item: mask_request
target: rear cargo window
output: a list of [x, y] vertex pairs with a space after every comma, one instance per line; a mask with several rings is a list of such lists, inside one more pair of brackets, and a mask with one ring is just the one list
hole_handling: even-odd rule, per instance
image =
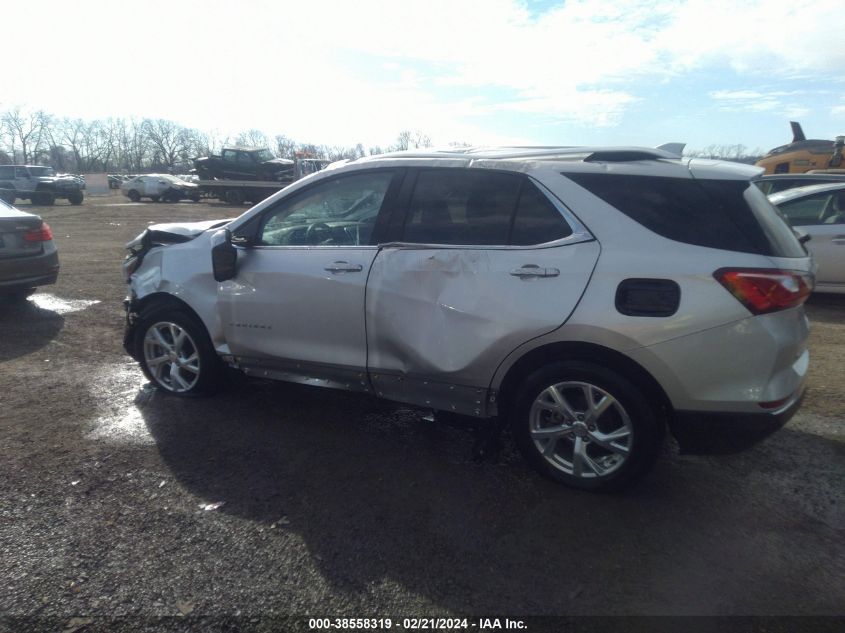
[[681, 242], [706, 247], [778, 257], [806, 257], [805, 252], [792, 231], [763, 193], [749, 181], [727, 180], [703, 180], [618, 174], [588, 173], [565, 173], [564, 175], [650, 230], [664, 237]]

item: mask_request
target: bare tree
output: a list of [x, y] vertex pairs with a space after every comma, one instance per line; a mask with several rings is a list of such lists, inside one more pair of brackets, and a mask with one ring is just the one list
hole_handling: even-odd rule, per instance
[[705, 158], [731, 161], [752, 164], [761, 158], [764, 153], [759, 148], [753, 151], [749, 151], [745, 145], [739, 144], [732, 145], [728, 144], [712, 144], [700, 150], [693, 150], [685, 152], [685, 156], [697, 158]]
[[171, 169], [179, 162], [186, 160], [188, 152], [188, 143], [185, 129], [174, 122], [162, 119], [151, 120], [145, 119], [142, 125], [151, 146], [153, 158], [153, 163]]
[[255, 129], [251, 129], [239, 134], [236, 141], [237, 145], [245, 147], [260, 147], [262, 148], [269, 147], [270, 143], [266, 134], [259, 130]]
[[428, 148], [432, 146], [431, 140], [429, 136], [418, 130], [413, 132], [409, 130], [404, 130], [398, 135], [396, 144], [388, 149], [391, 151], [402, 151], [412, 149]]
[[393, 149], [400, 151], [408, 150], [411, 146], [412, 134], [408, 129], [399, 133], [396, 144]]
[[284, 135], [275, 135], [276, 156], [292, 160], [294, 159], [297, 145], [295, 141]]
[[11, 142], [12, 155], [14, 155], [16, 145], [20, 144], [22, 160], [25, 164], [29, 163], [40, 150], [44, 139], [45, 128], [48, 124], [50, 117], [44, 112], [40, 110], [32, 112], [24, 112], [17, 106], [3, 113], [1, 120], [3, 128]]

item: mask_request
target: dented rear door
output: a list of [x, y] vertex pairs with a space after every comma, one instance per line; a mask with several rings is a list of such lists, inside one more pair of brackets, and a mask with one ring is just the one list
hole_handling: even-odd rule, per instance
[[[400, 243], [384, 245], [378, 252], [370, 272], [366, 295], [366, 315], [369, 375], [376, 392], [391, 399], [483, 417], [487, 390], [496, 368], [509, 353], [523, 343], [560, 327], [573, 311], [584, 290], [599, 255], [600, 245], [580, 226], [573, 226], [570, 234], [543, 245], [490, 244], [449, 245]], [[441, 188], [449, 191], [448, 212], [455, 222], [471, 217], [472, 192], [463, 196], [470, 199], [464, 210], [454, 197], [455, 186]], [[415, 218], [435, 217], [431, 210], [414, 211], [412, 201], [405, 224], [404, 238], [413, 238]], [[449, 240], [448, 234], [422, 231], [421, 236]], [[471, 236], [463, 222], [458, 237]], [[495, 220], [483, 217], [485, 232]], [[491, 204], [495, 206], [507, 197], [502, 193]], [[496, 239], [482, 232], [480, 239]]]

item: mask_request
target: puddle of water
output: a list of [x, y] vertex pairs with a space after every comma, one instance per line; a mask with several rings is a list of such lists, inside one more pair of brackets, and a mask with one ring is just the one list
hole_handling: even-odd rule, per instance
[[65, 314], [80, 311], [100, 302], [99, 300], [66, 300], [47, 293], [38, 293], [29, 298], [37, 307], [54, 312], [58, 314]]
[[157, 393], [140, 373], [136, 363], [127, 363], [120, 365], [110, 365], [102, 368], [93, 384], [97, 385], [95, 396], [100, 402], [100, 415], [93, 420], [92, 427], [86, 435], [86, 439], [103, 439], [123, 444], [141, 444], [146, 445], [154, 443], [143, 417], [141, 410]]

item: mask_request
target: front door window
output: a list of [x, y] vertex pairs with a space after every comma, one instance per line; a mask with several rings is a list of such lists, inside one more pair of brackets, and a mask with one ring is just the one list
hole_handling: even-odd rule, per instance
[[284, 200], [266, 218], [260, 231], [259, 244], [266, 246], [296, 246], [311, 245], [334, 246], [354, 246], [369, 245], [376, 219], [393, 176], [393, 172], [383, 171], [354, 175], [333, 179], [315, 186], [291, 199]]

